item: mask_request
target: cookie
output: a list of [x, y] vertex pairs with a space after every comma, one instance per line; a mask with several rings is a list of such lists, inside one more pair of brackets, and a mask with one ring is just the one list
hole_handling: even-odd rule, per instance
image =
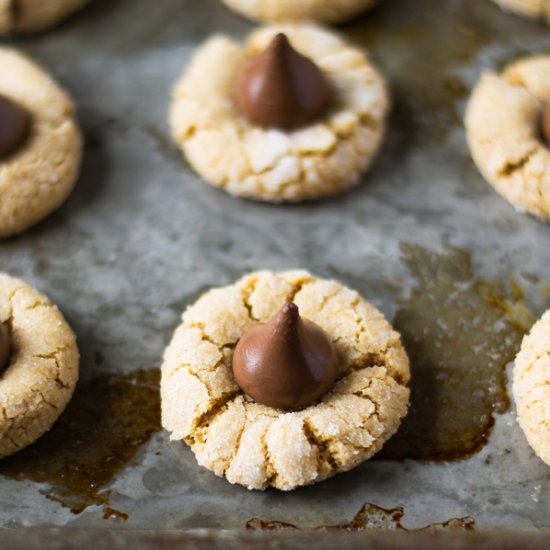
[[518, 421], [535, 453], [550, 467], [550, 309], [543, 316], [533, 327], [529, 334], [524, 338], [521, 349], [516, 358], [513, 376], [513, 393], [517, 409]]
[[6, 137], [6, 115], [13, 125], [15, 110], [22, 111], [28, 122], [28, 131], [14, 150], [0, 157], [0, 238], [11, 236], [22, 232], [43, 219], [60, 206], [71, 192], [78, 176], [83, 148], [81, 133], [75, 118], [75, 108], [70, 98], [43, 70], [22, 54], [12, 49], [0, 48], [0, 98], [4, 107], [0, 112], [3, 121], [0, 139], [4, 144], [6, 138], [13, 143], [13, 135]]
[[[409, 362], [399, 337], [380, 312], [355, 292], [334, 281], [319, 279], [304, 271], [276, 273], [262, 271], [247, 275], [233, 285], [209, 291], [183, 313], [182, 321], [165, 352], [161, 378], [162, 424], [174, 440], [183, 440], [191, 447], [200, 465], [233, 483], [260, 490], [272, 487], [286, 491], [322, 480], [353, 468], [373, 456], [396, 431], [407, 411], [409, 396]], [[288, 302], [294, 302], [302, 316], [322, 329], [337, 349], [337, 381], [321, 399], [300, 410], [288, 411], [261, 404], [246, 395], [236, 383], [232, 368], [235, 348], [245, 334], [259, 322], [268, 321]]]
[[543, 19], [547, 22], [550, 22], [550, 0], [493, 0], [505, 10], [521, 15], [529, 17]]
[[[188, 68], [174, 88], [170, 119], [174, 138], [195, 170], [208, 182], [234, 195], [273, 202], [298, 201], [336, 195], [356, 184], [377, 153], [385, 132], [385, 120], [389, 105], [388, 95], [384, 81], [363, 52], [350, 46], [337, 35], [310, 25], [285, 25], [278, 27], [267, 27], [254, 32], [243, 47], [226, 37], [218, 36], [211, 39], [196, 52]], [[250, 122], [237, 107], [234, 94], [238, 78], [251, 59], [265, 51], [279, 33], [284, 33], [294, 48], [313, 62], [324, 73], [332, 94], [332, 101], [324, 114], [312, 123], [293, 130], [266, 128]]]
[[550, 150], [541, 133], [541, 120], [546, 107], [550, 102], [550, 56], [542, 55], [520, 60], [508, 66], [501, 75], [489, 71], [483, 75], [473, 92], [467, 108], [465, 121], [468, 142], [472, 156], [478, 168], [485, 178], [498, 192], [521, 212], [528, 212], [546, 221], [550, 220]]
[[39, 31], [54, 26], [89, 2], [91, 0], [0, 0], [0, 35], [8, 35], [20, 33], [29, 33]]
[[[79, 354], [74, 334], [62, 315], [47, 297], [22, 281], [0, 273], [0, 321], [10, 340], [7, 362], [0, 366], [0, 458], [13, 454], [34, 442], [52, 426], [70, 400], [78, 378]], [[5, 337], [1, 337], [0, 347], [6, 349]]]
[[271, 22], [285, 22], [312, 21], [322, 23], [337, 23], [345, 21], [374, 6], [378, 0], [303, 0], [299, 1], [293, 0], [221, 0], [227, 5], [239, 13], [249, 18]]

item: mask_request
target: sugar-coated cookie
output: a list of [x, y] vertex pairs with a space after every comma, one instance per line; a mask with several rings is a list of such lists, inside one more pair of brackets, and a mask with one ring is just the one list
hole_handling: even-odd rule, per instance
[[[233, 285], [209, 291], [183, 313], [182, 322], [165, 352], [161, 378], [162, 422], [173, 440], [183, 440], [191, 447], [201, 465], [230, 481], [254, 489], [276, 488], [286, 490], [317, 482], [353, 468], [374, 455], [395, 432], [407, 411], [409, 399], [409, 362], [399, 337], [380, 312], [355, 292], [334, 281], [319, 279], [305, 271], [276, 273], [262, 271], [247, 275]], [[290, 304], [295, 304], [302, 316], [325, 333], [336, 349], [337, 365], [336, 382], [324, 396], [302, 409], [290, 411], [261, 404], [244, 393], [233, 376], [234, 360], [244, 335], [249, 334]], [[264, 388], [264, 394], [275, 383], [273, 377]]]
[[544, 462], [550, 466], [550, 309], [543, 316], [533, 327], [529, 334], [524, 338], [521, 349], [516, 358], [513, 377], [513, 393], [517, 409], [518, 421], [524, 432], [529, 443], [535, 452]]
[[39, 31], [54, 26], [71, 14], [87, 4], [90, 0], [0, 0], [0, 35], [7, 35], [21, 33], [27, 33]]
[[[339, 194], [357, 183], [360, 176], [368, 167], [378, 151], [385, 132], [385, 121], [389, 106], [388, 93], [383, 79], [364, 53], [348, 44], [336, 34], [308, 25], [285, 25], [277, 27], [267, 27], [254, 32], [243, 47], [227, 37], [218, 36], [211, 39], [196, 52], [189, 66], [174, 88], [170, 119], [174, 138], [195, 170], [208, 182], [232, 194], [271, 202], [298, 201]], [[239, 109], [235, 100], [235, 91], [239, 77], [251, 61], [269, 47], [280, 33], [284, 33], [295, 50], [315, 63], [328, 82], [331, 98], [325, 111], [313, 121], [298, 128], [288, 129], [261, 126], [248, 120]]]
[[322, 23], [335, 23], [342, 22], [366, 10], [376, 4], [378, 0], [256, 0], [221, 0], [231, 8], [249, 18], [270, 22], [311, 21]]
[[0, 458], [13, 454], [34, 442], [50, 428], [60, 415], [71, 398], [78, 378], [79, 354], [74, 334], [57, 307], [44, 295], [24, 282], [4, 274], [0, 274]]
[[78, 176], [82, 157], [83, 141], [75, 116], [75, 108], [71, 99], [47, 73], [24, 55], [12, 49], [0, 47], [0, 238], [8, 237], [22, 232], [43, 219], [62, 204], [71, 192]]
[[528, 212], [546, 221], [550, 220], [550, 149], [541, 131], [544, 113], [550, 103], [550, 56], [541, 55], [523, 59], [511, 64], [500, 74], [489, 72], [485, 73], [475, 88], [468, 105], [465, 119], [468, 142], [473, 159], [486, 180], [505, 198], [519, 210]]

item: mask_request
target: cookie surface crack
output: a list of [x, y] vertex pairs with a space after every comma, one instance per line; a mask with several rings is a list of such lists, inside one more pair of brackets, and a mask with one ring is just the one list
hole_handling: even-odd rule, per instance
[[502, 177], [509, 177], [513, 175], [516, 171], [522, 170], [536, 152], [538, 149], [532, 149], [524, 155], [517, 161], [509, 161], [498, 171], [498, 175]]
[[[209, 426], [213, 419], [226, 409], [227, 404], [237, 396], [241, 392], [237, 391], [234, 391], [220, 398], [210, 407], [208, 411], [202, 414], [196, 419], [195, 424], [196, 429], [201, 429]], [[197, 377], [199, 380], [201, 379]]]
[[309, 419], [305, 418], [303, 422], [303, 430], [306, 438], [310, 444], [318, 449], [317, 466], [317, 472], [323, 472], [323, 463], [328, 463], [330, 472], [338, 470], [338, 464], [331, 451], [328, 443], [320, 438], [315, 432], [310, 423]]

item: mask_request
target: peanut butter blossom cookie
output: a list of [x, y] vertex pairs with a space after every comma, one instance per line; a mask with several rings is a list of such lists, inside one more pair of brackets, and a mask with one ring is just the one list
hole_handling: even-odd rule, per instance
[[91, 0], [0, 0], [0, 35], [5, 35], [17, 33], [26, 33], [38, 31], [55, 25], [71, 14], [79, 9]]
[[504, 9], [517, 14], [535, 18], [543, 19], [548, 22], [550, 22], [550, 0], [493, 0]]
[[13, 454], [35, 441], [48, 430], [57, 419], [71, 398], [78, 378], [79, 354], [74, 334], [57, 307], [50, 302], [48, 298], [22, 281], [0, 273], [0, 458]]
[[75, 108], [70, 98], [44, 71], [23, 55], [11, 49], [0, 48], [0, 239], [20, 233], [40, 221], [61, 205], [73, 188], [79, 172], [82, 154], [82, 137], [75, 118]]
[[272, 22], [305, 21], [314, 21], [324, 23], [336, 23], [344, 21], [375, 5], [377, 0], [221, 0], [231, 8], [247, 17]]
[[170, 117], [174, 137], [192, 165], [208, 182], [234, 195], [274, 202], [313, 199], [340, 193], [357, 183], [360, 175], [370, 164], [379, 149], [385, 130], [385, 120], [389, 104], [384, 81], [363, 52], [348, 45], [338, 36], [313, 26], [303, 25], [260, 28], [242, 47], [226, 37], [214, 37], [198, 50], [186, 71], [174, 89]]
[[466, 112], [466, 126], [468, 142], [474, 161], [485, 178], [497, 191], [520, 211], [528, 212], [546, 221], [550, 219], [550, 56], [541, 55], [520, 60], [507, 67], [502, 74], [486, 72], [474, 90]]
[[521, 350], [516, 358], [513, 379], [513, 392], [517, 408], [518, 420], [531, 446], [539, 457], [550, 466], [550, 309], [543, 316], [534, 326], [529, 334], [524, 339]]
[[232, 482], [253, 489], [277, 488], [285, 491], [316, 482], [353, 468], [374, 455], [395, 432], [406, 414], [409, 400], [409, 363], [399, 337], [380, 312], [355, 292], [334, 281], [318, 279], [304, 270], [283, 273], [257, 272], [244, 277], [233, 285], [211, 290], [185, 311], [182, 320], [165, 352], [161, 378], [162, 422], [173, 440], [183, 440], [193, 449], [199, 464]]

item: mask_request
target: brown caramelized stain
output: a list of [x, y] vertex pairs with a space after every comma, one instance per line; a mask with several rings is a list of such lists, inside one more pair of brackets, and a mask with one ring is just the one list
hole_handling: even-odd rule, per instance
[[514, 326], [523, 333], [528, 332], [536, 321], [534, 314], [530, 311], [525, 302], [525, 294], [523, 289], [517, 281], [512, 278], [509, 278], [507, 287], [501, 284], [495, 284], [491, 285], [484, 281], [480, 281], [477, 287], [478, 291], [485, 301], [500, 311], [507, 319]]
[[378, 457], [388, 459], [456, 460], [465, 458], [477, 452], [486, 444], [494, 423], [494, 413], [502, 413], [509, 408], [509, 400], [506, 389], [506, 366], [516, 355], [523, 335], [530, 325], [526, 320], [528, 311], [523, 301], [519, 286], [514, 283], [512, 296], [505, 295], [501, 285], [493, 285], [474, 277], [469, 252], [450, 247], [445, 254], [434, 253], [419, 246], [403, 244], [401, 248], [403, 261], [416, 280], [417, 285], [407, 299], [402, 301], [393, 324], [401, 334], [411, 360], [411, 404], [409, 412], [397, 434], [386, 445]]
[[350, 521], [335, 525], [322, 525], [312, 528], [302, 529], [294, 524], [282, 521], [273, 521], [254, 518], [246, 522], [246, 529], [250, 530], [259, 531], [304, 530], [349, 531], [362, 531], [376, 529], [411, 531], [458, 530], [475, 530], [475, 520], [470, 516], [459, 518], [453, 518], [441, 523], [433, 523], [418, 529], [407, 529], [402, 522], [405, 512], [403, 506], [392, 509], [386, 509], [374, 504], [366, 503]]
[[59, 502], [77, 515], [90, 505], [104, 506], [104, 519], [113, 517], [125, 520], [127, 515], [109, 506], [110, 491], [103, 490], [129, 463], [143, 444], [156, 432], [160, 430], [159, 369], [141, 370], [126, 374], [105, 374], [79, 386], [66, 410], [51, 430], [32, 446], [0, 462], [0, 474], [19, 480], [30, 480], [51, 485], [44, 493], [49, 499]]
[[104, 508], [103, 519], [107, 519], [114, 518], [119, 519], [123, 521], [127, 521], [129, 516], [127, 514], [112, 508], [109, 506], [105, 506]]

